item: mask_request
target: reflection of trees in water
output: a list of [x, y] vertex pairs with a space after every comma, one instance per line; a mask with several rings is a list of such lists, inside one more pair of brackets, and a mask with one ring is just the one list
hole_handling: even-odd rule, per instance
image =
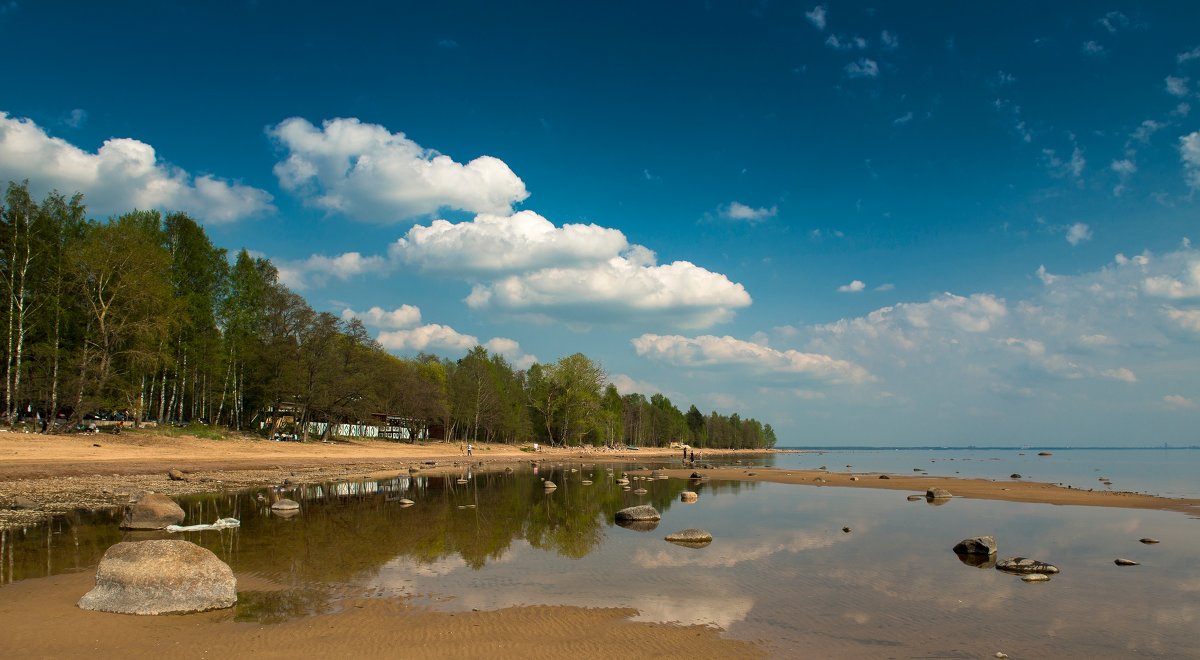
[[[163, 532], [124, 533], [117, 528], [120, 512], [80, 512], [58, 517], [42, 525], [0, 533], [0, 583], [94, 567], [107, 548], [119, 541], [158, 538], [188, 539], [210, 549], [239, 572], [254, 574], [294, 587], [316, 582], [341, 583], [373, 574], [390, 561], [403, 556], [427, 565], [456, 556], [476, 570], [503, 556], [516, 540], [523, 539], [532, 547], [574, 558], [584, 557], [602, 542], [605, 528], [612, 525], [615, 512], [633, 504], [650, 504], [664, 513], [675, 505], [681, 490], [700, 491], [704, 497], [758, 486], [752, 482], [698, 482], [675, 479], [638, 482], [650, 491], [641, 498], [621, 489], [614, 481], [628, 466], [565, 466], [541, 466], [540, 474], [495, 472], [475, 473], [466, 485], [455, 483], [459, 477], [399, 477], [388, 480], [333, 483], [235, 493], [214, 493], [178, 498], [190, 524], [209, 522], [221, 517], [238, 517], [243, 526], [227, 530], [170, 534]], [[269, 512], [271, 500], [287, 496], [302, 503], [301, 515], [286, 520]], [[539, 476], [555, 482], [559, 487], [547, 494]], [[404, 496], [418, 502], [405, 509], [396, 501]]]

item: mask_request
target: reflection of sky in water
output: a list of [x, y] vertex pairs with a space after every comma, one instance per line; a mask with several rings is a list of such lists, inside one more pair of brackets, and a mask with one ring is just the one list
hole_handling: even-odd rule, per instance
[[[1177, 655], [1191, 652], [1200, 611], [1194, 596], [1200, 582], [1200, 524], [1176, 513], [955, 500], [942, 508], [908, 501], [897, 493], [765, 484], [760, 490], [702, 495], [699, 505], [672, 504], [657, 530], [644, 534], [608, 526], [603, 543], [582, 559], [569, 559], [517, 542], [500, 561], [476, 571], [461, 563], [434, 576], [407, 558], [395, 559], [366, 583], [416, 593], [449, 593], [456, 597], [440, 607], [489, 609], [524, 604], [636, 607], [642, 620], [718, 625], [737, 637], [774, 640], [778, 650], [803, 647], [822, 655], [910, 655], [1015, 653], [1107, 657], [1138, 653]], [[1027, 584], [1008, 574], [965, 566], [949, 551], [957, 540], [977, 534], [997, 535], [1001, 557], [1021, 555], [1056, 563], [1064, 572], [1046, 584]], [[680, 548], [661, 540], [666, 532], [698, 526], [713, 532], [715, 541], [705, 549]], [[1127, 570], [1112, 565], [1118, 555], [1142, 560], [1141, 566]], [[1164, 542], [1156, 547], [1137, 543], [1141, 536], [1156, 536]]]
[[[844, 466], [850, 463], [853, 472], [889, 472], [895, 474], [912, 474], [914, 468], [922, 468], [932, 475], [984, 478], [1005, 481], [1015, 472], [1025, 480], [1062, 484], [1084, 489], [1136, 491], [1173, 497], [1200, 498], [1200, 449], [1152, 449], [1122, 450], [1054, 449], [1049, 457], [1038, 456], [1039, 449], [1029, 449], [990, 449], [914, 450], [881, 449], [859, 450], [828, 450], [821, 453], [788, 453], [741, 459], [744, 464], [765, 463], [783, 469], [814, 469], [822, 465], [835, 472], [851, 471]], [[1100, 476], [1112, 480], [1112, 486], [1106, 486], [1100, 482]]]
[[[1197, 656], [1195, 631], [1200, 628], [1200, 521], [1178, 513], [1009, 503], [956, 499], [938, 508], [906, 500], [903, 492], [763, 484], [700, 484], [698, 504], [678, 503], [679, 480], [638, 482], [652, 491], [644, 499], [620, 490], [600, 468], [568, 473], [544, 465], [541, 476], [553, 478], [560, 488], [547, 495], [532, 474], [477, 475], [467, 487], [448, 479], [407, 479], [290, 490], [304, 510], [296, 519], [276, 520], [252, 495], [210, 495], [183, 502], [190, 516], [204, 518], [237, 510], [243, 528], [185, 536], [218, 552], [240, 574], [288, 590], [247, 599], [258, 616], [286, 616], [320, 606], [287, 594], [328, 594], [331, 601], [356, 594], [404, 595], [435, 608], [461, 610], [537, 604], [637, 608], [639, 620], [720, 626], [736, 637], [768, 641], [779, 654], [815, 657], [988, 657], [1001, 650], [1015, 657]], [[36, 577], [48, 565], [79, 569], [94, 564], [105, 547], [122, 538], [112, 516], [76, 520], [2, 539], [21, 577]], [[996, 535], [1001, 557], [1026, 556], [1054, 563], [1063, 571], [1046, 584], [1028, 584], [998, 571], [964, 566], [949, 549], [960, 539], [980, 534]], [[611, 525], [616, 508], [644, 501], [657, 501], [664, 519], [653, 532], [636, 532]], [[668, 544], [662, 536], [692, 526], [712, 532], [713, 544], [699, 550]], [[1116, 556], [1142, 561], [1136, 568], [1114, 567]], [[414, 508], [397, 507], [398, 494], [417, 500]], [[1144, 535], [1161, 539], [1159, 546], [1138, 543]], [[582, 487], [585, 474], [597, 483]]]

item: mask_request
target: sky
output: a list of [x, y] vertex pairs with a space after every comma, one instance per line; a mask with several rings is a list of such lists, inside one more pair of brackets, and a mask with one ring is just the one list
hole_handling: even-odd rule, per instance
[[738, 2], [475, 3], [249, 2], [112, 3], [0, 0], [0, 181], [29, 179], [34, 193], [80, 191], [97, 219], [139, 207], [186, 211], [201, 222], [217, 245], [270, 258], [285, 281], [316, 309], [363, 320], [382, 345], [399, 356], [425, 351], [455, 359], [479, 343], [521, 367], [581, 352], [600, 362], [621, 392], [663, 393], [677, 405], [751, 416], [775, 426], [781, 445], [999, 445], [1132, 446], [1200, 443], [1200, 249], [1200, 78], [1200, 5], [1184, 2], [818, 3]]

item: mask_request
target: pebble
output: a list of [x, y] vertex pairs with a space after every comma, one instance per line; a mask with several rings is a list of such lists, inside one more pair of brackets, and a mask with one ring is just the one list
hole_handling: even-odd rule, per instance
[[1113, 562], [1118, 566], [1133, 566], [1140, 565], [1139, 562], [1133, 560], [1122, 558], [1118, 558]]
[[1022, 581], [1027, 582], [1044, 582], [1050, 580], [1050, 576], [1045, 574], [1030, 574], [1022, 576]]
[[1156, 544], [1160, 542], [1158, 539], [1148, 537], [1146, 538], [1139, 539], [1140, 542], [1144, 544]]

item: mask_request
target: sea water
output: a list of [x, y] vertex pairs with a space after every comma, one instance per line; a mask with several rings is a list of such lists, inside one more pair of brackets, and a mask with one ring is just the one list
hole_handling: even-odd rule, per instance
[[[232, 516], [243, 520], [238, 529], [177, 534], [120, 532], [117, 511], [69, 515], [42, 526], [5, 531], [0, 541], [0, 583], [69, 571], [92, 571], [106, 547], [120, 540], [184, 538], [208, 547], [232, 567], [241, 580], [236, 618], [261, 624], [337, 611], [346, 598], [400, 597], [422, 606], [452, 610], [487, 609], [533, 604], [636, 608], [640, 620], [717, 626], [733, 637], [761, 641], [775, 655], [786, 657], [989, 657], [1000, 651], [1015, 657], [1198, 657], [1195, 632], [1200, 626], [1200, 520], [1183, 513], [953, 499], [936, 506], [895, 491], [759, 483], [664, 480], [634, 481], [649, 492], [640, 496], [614, 483], [626, 467], [566, 462], [532, 471], [339, 482], [180, 498], [191, 523]], [[1047, 583], [1029, 584], [993, 568], [968, 565], [950, 550], [958, 540], [980, 534], [995, 535], [1001, 557], [1025, 556], [1056, 564], [1062, 571]], [[614, 525], [616, 510], [643, 502], [657, 507], [664, 518], [654, 529], [638, 531]], [[675, 546], [662, 539], [667, 533], [693, 527], [709, 530], [715, 540], [700, 549]], [[301, 514], [283, 519], [269, 511], [269, 500], [282, 495], [301, 502]], [[700, 493], [695, 505], [678, 501], [684, 489]], [[1138, 560], [1139, 566], [1117, 567], [1117, 556]], [[1162, 543], [1144, 546], [1141, 537], [1157, 537]], [[551, 479], [559, 487], [546, 491], [542, 479]]]
[[[797, 453], [780, 453], [742, 461], [758, 464], [768, 463], [781, 469], [811, 469], [825, 465], [830, 471], [914, 474], [917, 467], [931, 475], [991, 479], [1008, 482], [1013, 474], [1020, 474], [1023, 480], [1060, 484], [1085, 489], [1129, 491], [1178, 498], [1200, 498], [1200, 448], [1121, 448], [1117, 449], [1027, 448], [900, 448], [866, 447], [861, 448], [808, 447], [791, 449]], [[1048, 450], [1050, 456], [1038, 455]]]

